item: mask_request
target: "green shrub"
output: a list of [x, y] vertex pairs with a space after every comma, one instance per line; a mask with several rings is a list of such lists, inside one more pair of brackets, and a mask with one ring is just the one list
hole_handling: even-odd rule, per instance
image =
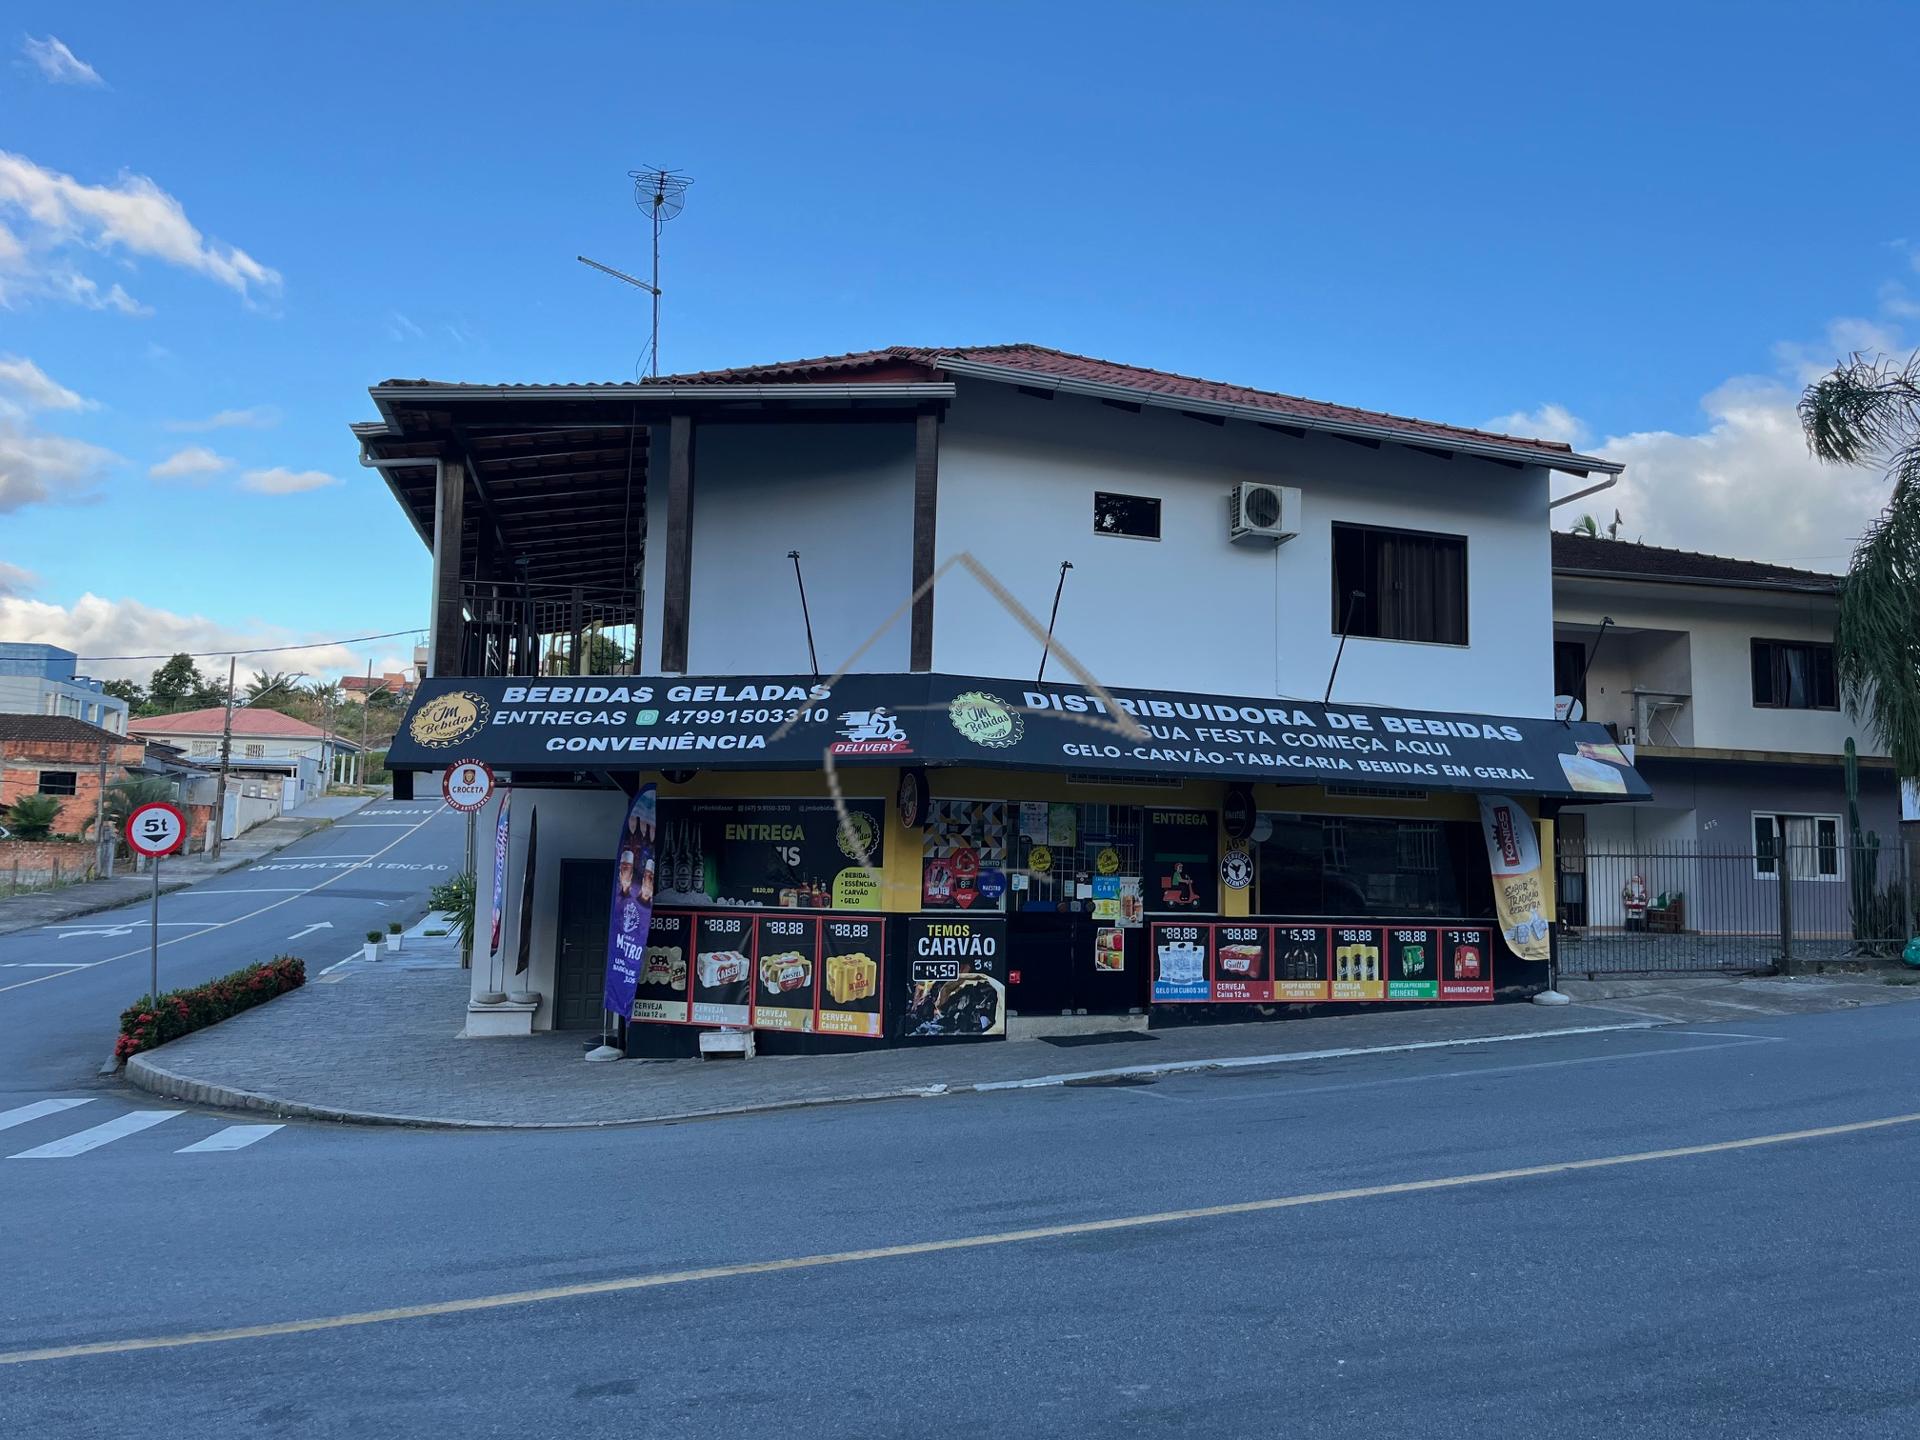
[[235, 1015], [304, 984], [305, 972], [303, 959], [281, 956], [272, 961], [252, 965], [202, 985], [164, 994], [155, 1001], [147, 998], [123, 1012], [114, 1052], [120, 1061]]
[[27, 794], [19, 797], [6, 812], [6, 824], [16, 838], [35, 841], [48, 839], [59, 816], [60, 802], [56, 797], [38, 794]]
[[476, 887], [474, 874], [469, 871], [457, 875], [451, 880], [431, 888], [429, 899], [430, 907], [449, 916], [453, 930], [464, 948], [473, 932], [476, 897]]

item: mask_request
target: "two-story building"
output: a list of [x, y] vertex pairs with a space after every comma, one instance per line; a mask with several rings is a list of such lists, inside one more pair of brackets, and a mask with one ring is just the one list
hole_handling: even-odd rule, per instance
[[[326, 791], [331, 784], [347, 782], [353, 759], [362, 748], [344, 736], [282, 712], [258, 707], [238, 706], [232, 711], [228, 769], [236, 773], [286, 778], [279, 789], [284, 808], [291, 810]], [[134, 736], [173, 745], [195, 761], [218, 764], [228, 723], [226, 710], [219, 706], [137, 719], [129, 725]]]
[[[1828, 574], [1560, 532], [1553, 536], [1554, 685], [1559, 695], [1628, 745], [1653, 795], [1635, 804], [1563, 810], [1560, 823], [1563, 917], [1571, 925], [1624, 925], [1637, 878], [1650, 902], [1672, 898], [1671, 928], [1714, 933], [1765, 933], [1779, 925], [1781, 873], [1790, 876], [1795, 927], [1804, 933], [1848, 934], [1859, 866], [1879, 866], [1874, 885], [1897, 884], [1901, 811], [1897, 778], [1867, 725], [1846, 712], [1833, 658], [1839, 578]], [[1851, 835], [1844, 749], [1856, 743], [1858, 837]]]
[[[653, 1051], [691, 1043], [678, 1026], [751, 1025], [772, 1045], [993, 1034], [1048, 1025], [1153, 1025], [1353, 1003], [1481, 1000], [1539, 989], [1546, 967], [1519, 960], [1502, 934], [1478, 796], [1514, 798], [1496, 826], [1504, 865], [1520, 867], [1562, 803], [1647, 794], [1605, 730], [1552, 716], [1549, 476], [1617, 471], [1564, 445], [1414, 420], [1023, 346], [947, 350], [904, 348], [613, 385], [473, 385], [395, 380], [371, 390], [381, 418], [353, 429], [435, 560], [429, 673], [388, 755], [402, 795], [420, 771], [484, 761], [514, 790], [507, 854], [499, 960], [476, 959], [471, 1030], [494, 1029], [499, 991], [526, 993], [525, 1024], [598, 1029], [611, 895], [652, 850], [654, 913], [628, 1044]], [[1537, 954], [1553, 909], [1551, 868], [1514, 932]], [[621, 831], [631, 796], [658, 784], [655, 823]]]

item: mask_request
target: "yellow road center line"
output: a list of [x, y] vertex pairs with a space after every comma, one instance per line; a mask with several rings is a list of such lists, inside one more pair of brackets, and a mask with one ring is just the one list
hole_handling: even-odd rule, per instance
[[311, 1333], [709, 1281], [1073, 1237], [1370, 1198], [1417, 1193], [1767, 1147], [1920, 1123], [1920, 1111], [1889, 1117], [1725, 1141], [1452, 1176], [1359, 1187], [838, 1252], [712, 1266], [330, 1316], [203, 1331], [6, 1352], [0, 1352], [0, 1365], [13, 1365]]

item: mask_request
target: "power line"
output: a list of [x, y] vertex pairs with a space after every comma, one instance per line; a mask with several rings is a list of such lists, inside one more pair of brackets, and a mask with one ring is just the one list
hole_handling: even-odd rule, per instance
[[309, 643], [200, 652], [173, 652], [139, 655], [76, 656], [74, 662], [168, 660], [179, 654], [184, 654], [192, 658], [205, 658], [276, 653], [317, 649], [340, 645], [349, 645], [405, 636], [424, 636], [427, 627], [415, 627], [407, 630]]

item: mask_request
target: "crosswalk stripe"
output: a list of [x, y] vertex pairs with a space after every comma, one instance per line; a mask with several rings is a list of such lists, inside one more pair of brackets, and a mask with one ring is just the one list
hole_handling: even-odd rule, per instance
[[91, 1097], [50, 1099], [36, 1102], [0, 1113], [0, 1131], [49, 1115], [88, 1103]]
[[131, 1112], [104, 1123], [52, 1142], [12, 1155], [8, 1159], [47, 1158], [68, 1158], [82, 1154], [170, 1119], [184, 1112], [176, 1110], [149, 1110]]
[[182, 1148], [174, 1153], [189, 1154], [234, 1151], [253, 1144], [285, 1126], [279, 1123], [266, 1124], [237, 1124], [228, 1126], [203, 1140]]

